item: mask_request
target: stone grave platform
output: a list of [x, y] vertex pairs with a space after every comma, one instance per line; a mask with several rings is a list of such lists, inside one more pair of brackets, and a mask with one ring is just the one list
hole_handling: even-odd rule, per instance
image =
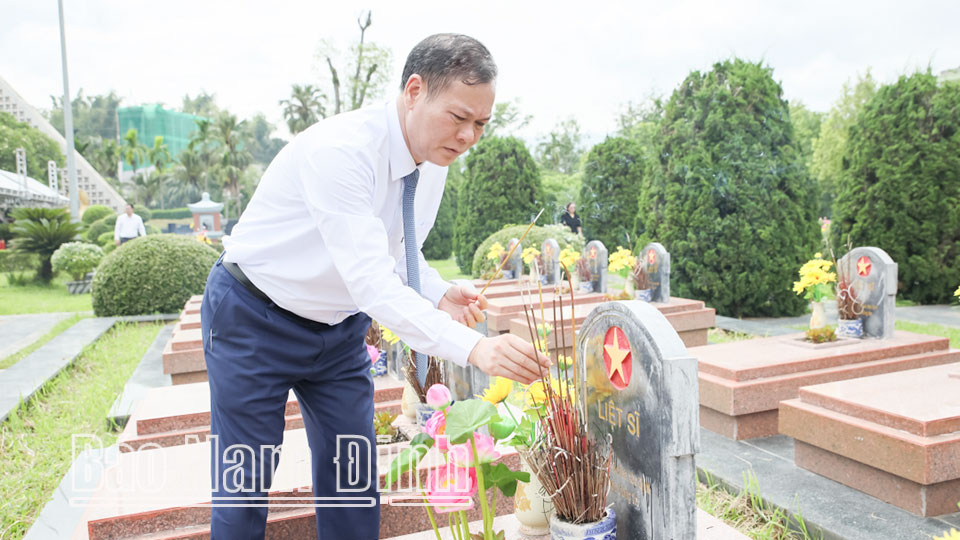
[[[204, 359], [202, 339], [202, 332], [201, 328], [183, 329], [179, 323], [174, 329], [173, 333], [162, 354], [164, 373], [169, 374], [174, 385], [194, 383], [207, 381], [206, 365]], [[181, 320], [185, 317], [190, 315], [182, 315]]]
[[[714, 326], [716, 314], [714, 308], [707, 308], [702, 301], [673, 297], [666, 303], [649, 303], [662, 313], [681, 339], [686, 347], [695, 347], [707, 344], [707, 331]], [[521, 307], [519, 316], [511, 319], [508, 328], [509, 332], [528, 340], [530, 339], [530, 331]], [[578, 297], [573, 313], [576, 317], [574, 321], [577, 329], [581, 327], [587, 316], [599, 303], [589, 303], [582, 306]], [[571, 310], [566, 304], [562, 313], [565, 324], [564, 328], [555, 331], [563, 330], [567, 348], [561, 352], [569, 356], [572, 337], [570, 330]], [[545, 296], [544, 313], [548, 322], [553, 325], [552, 306], [548, 304]], [[543, 322], [538, 304], [534, 314], [534, 325]], [[552, 352], [555, 348], [552, 334], [548, 346]], [[558, 308], [558, 320], [560, 316]], [[561, 350], [563, 345], [561, 340]]]
[[[510, 324], [512, 319], [524, 317], [524, 299], [518, 289], [514, 295], [489, 299], [486, 311], [488, 332], [492, 335], [511, 332]], [[580, 293], [574, 295], [578, 306], [583, 306], [585, 314], [597, 305], [606, 301], [605, 295], [601, 293]], [[549, 310], [552, 302], [557, 296], [553, 293], [544, 292], [543, 301], [545, 309]], [[540, 298], [537, 290], [533, 289], [532, 294], [526, 297], [526, 301], [539, 306]], [[561, 295], [565, 306], [569, 303], [569, 293]], [[525, 337], [529, 340], [529, 333]]]
[[[210, 402], [209, 385], [205, 382], [150, 389], [137, 403], [124, 430], [118, 439], [121, 452], [182, 445], [206, 440], [210, 432]], [[400, 414], [403, 384], [388, 377], [375, 377], [374, 401], [376, 411], [388, 411]], [[291, 390], [285, 409], [285, 430], [303, 428], [303, 421], [299, 405]]]
[[[522, 288], [518, 279], [499, 279], [491, 282], [484, 295], [489, 299], [515, 296], [519, 296], [523, 287]], [[478, 292], [487, 284], [487, 280], [473, 280], [469, 282], [476, 288]], [[555, 285], [551, 284], [549, 285], [542, 285], [542, 289], [544, 293], [552, 293], [555, 289]], [[535, 282], [532, 289], [536, 290]]]
[[699, 360], [700, 425], [729, 438], [738, 440], [769, 436], [778, 434], [778, 410], [780, 401], [797, 398], [800, 387], [955, 362], [960, 361], [960, 351], [950, 349], [948, 339], [899, 331], [890, 339], [843, 339], [837, 342], [815, 345], [804, 341], [802, 333], [691, 348], [689, 352]]
[[[73, 540], [166, 539], [200, 539], [209, 537], [210, 465], [210, 442], [202, 442], [145, 452], [120, 453], [116, 462], [105, 467], [100, 487], [90, 496], [82, 518], [72, 536]], [[285, 431], [282, 456], [271, 489], [271, 498], [311, 497], [310, 460], [305, 429]], [[425, 511], [409, 506], [409, 498], [401, 494], [392, 505], [396, 492], [384, 491], [380, 496], [381, 512], [380, 538], [387, 538], [430, 529]], [[269, 509], [266, 538], [315, 538], [315, 515], [312, 507], [282, 507]], [[429, 452], [418, 468], [418, 476], [424, 481], [430, 468], [442, 463], [443, 459], [434, 449]], [[513, 448], [503, 447], [501, 460], [513, 469], [519, 468], [519, 457]], [[497, 497], [497, 516], [513, 513], [513, 497]], [[381, 487], [384, 475], [396, 453], [377, 456]], [[479, 505], [467, 513], [472, 521], [480, 518]]]
[[891, 504], [922, 516], [934, 516], [956, 512], [960, 494], [960, 363], [948, 364], [800, 388], [798, 398], [781, 402], [779, 418], [780, 432], [795, 438], [795, 462], [798, 466], [859, 490]]

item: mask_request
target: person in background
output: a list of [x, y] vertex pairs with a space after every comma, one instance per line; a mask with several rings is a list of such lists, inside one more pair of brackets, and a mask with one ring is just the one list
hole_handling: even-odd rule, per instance
[[582, 236], [581, 220], [576, 214], [576, 204], [572, 201], [566, 205], [566, 210], [561, 217], [561, 222], [570, 228], [572, 232]]
[[146, 236], [145, 227], [142, 218], [138, 215], [134, 214], [133, 207], [130, 203], [126, 205], [125, 213], [118, 216], [116, 221], [114, 235], [115, 245], [120, 245], [139, 236]]

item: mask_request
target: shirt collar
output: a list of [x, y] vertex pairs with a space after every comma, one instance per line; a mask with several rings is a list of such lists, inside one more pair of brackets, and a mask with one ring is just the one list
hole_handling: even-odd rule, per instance
[[387, 121], [389, 133], [389, 162], [392, 180], [399, 180], [410, 174], [414, 169], [418, 168], [411, 154], [404, 138], [400, 123], [399, 115], [395, 99], [387, 102], [386, 109]]

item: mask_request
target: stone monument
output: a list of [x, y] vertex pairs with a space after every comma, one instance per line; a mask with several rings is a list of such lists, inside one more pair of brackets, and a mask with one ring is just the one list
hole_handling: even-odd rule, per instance
[[852, 289], [858, 300], [863, 303], [863, 336], [882, 339], [892, 338], [894, 333], [895, 313], [895, 303], [898, 281], [898, 266], [883, 249], [873, 247], [855, 247], [837, 262], [838, 281], [850, 283]]
[[653, 242], [646, 245], [641, 252], [641, 261], [644, 265], [649, 278], [652, 302], [670, 303], [670, 255], [660, 243]]
[[588, 427], [593, 436], [612, 445], [609, 504], [613, 504], [617, 517], [618, 538], [622, 540], [691, 539], [696, 537], [696, 472], [694, 457], [699, 447], [697, 360], [688, 354], [680, 338], [664, 316], [652, 305], [640, 301], [606, 302], [592, 311], [579, 331], [578, 358], [581, 381], [581, 397], [585, 399]]
[[560, 283], [561, 269], [559, 262], [559, 254], [560, 250], [558, 242], [551, 238], [544, 241], [542, 245], [541, 254], [543, 265], [542, 271], [545, 279], [544, 284], [547, 285]]
[[[505, 263], [502, 271], [504, 279], [521, 279], [523, 272], [522, 249], [522, 245], [517, 245], [516, 248], [510, 256], [509, 260]], [[513, 237], [505, 248], [508, 254], [515, 244], [519, 244], [519, 240]]]
[[608, 253], [607, 249], [601, 241], [597, 240], [593, 240], [588, 243], [584, 249], [583, 256], [591, 275], [590, 285], [588, 287], [590, 292], [607, 293]]

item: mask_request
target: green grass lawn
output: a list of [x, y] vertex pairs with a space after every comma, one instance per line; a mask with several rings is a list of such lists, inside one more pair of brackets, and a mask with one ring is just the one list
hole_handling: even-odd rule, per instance
[[0, 539], [18, 539], [23, 537], [72, 464], [72, 435], [88, 434], [100, 439], [105, 447], [116, 442], [117, 434], [111, 430], [105, 419], [114, 400], [163, 325], [154, 324], [120, 324], [83, 351], [77, 360], [44, 385], [34, 399], [14, 412], [0, 427], [0, 527]]
[[54, 279], [49, 285], [33, 284], [18, 286], [9, 284], [5, 273], [0, 273], [0, 315], [59, 312], [92, 311], [92, 305], [91, 294], [72, 295], [67, 292], [65, 284], [69, 277], [61, 276]]
[[895, 329], [922, 334], [944, 337], [949, 338], [951, 348], [960, 348], [960, 328], [956, 328], [933, 324], [926, 324], [910, 322], [909, 321], [897, 320], [895, 323]]
[[473, 279], [468, 275], [462, 274], [453, 257], [445, 260], [438, 260], [428, 261], [428, 264], [439, 272], [442, 278], [446, 280], [459, 279]]

